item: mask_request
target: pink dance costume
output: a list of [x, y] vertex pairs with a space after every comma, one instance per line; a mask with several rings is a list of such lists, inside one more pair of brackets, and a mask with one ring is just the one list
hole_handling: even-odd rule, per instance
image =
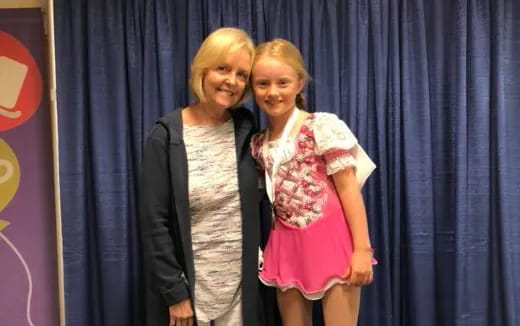
[[[268, 143], [268, 154], [265, 158], [262, 149], [266, 130], [252, 137], [251, 144], [252, 154], [262, 168], [267, 170], [270, 175], [273, 167], [272, 150], [280, 146], [284, 146], [281, 151], [279, 165], [274, 183], [275, 201], [273, 205], [275, 214], [274, 223], [263, 256], [263, 267], [259, 274], [259, 278], [264, 284], [282, 289], [296, 288], [309, 300], [320, 300], [327, 290], [335, 284], [347, 282], [343, 277], [349, 265], [353, 249], [351, 234], [331, 175], [347, 167], [355, 167], [358, 174], [358, 154], [362, 152], [365, 177], [357, 181], [362, 184], [375, 167], [357, 142], [356, 138], [344, 122], [331, 113], [313, 113], [306, 118], [297, 133], [283, 144], [276, 140]], [[370, 163], [367, 171], [366, 162]]]

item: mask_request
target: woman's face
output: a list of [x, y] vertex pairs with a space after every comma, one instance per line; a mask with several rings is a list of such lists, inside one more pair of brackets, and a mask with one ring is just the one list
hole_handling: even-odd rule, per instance
[[291, 112], [295, 105], [296, 96], [302, 89], [304, 81], [292, 67], [274, 57], [263, 57], [256, 61], [252, 70], [252, 87], [256, 103], [268, 116], [272, 117], [283, 116]]
[[226, 109], [236, 104], [241, 98], [245, 89], [250, 71], [251, 67], [251, 58], [247, 49], [239, 49], [226, 56], [224, 61], [206, 70], [203, 80], [203, 88], [207, 103], [218, 108]]

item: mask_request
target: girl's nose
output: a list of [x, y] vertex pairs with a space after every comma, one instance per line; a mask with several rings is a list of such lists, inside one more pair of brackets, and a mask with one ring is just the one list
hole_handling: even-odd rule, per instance
[[278, 95], [278, 91], [277, 87], [273, 85], [274, 86], [270, 86], [267, 91], [267, 95], [270, 96], [274, 97]]

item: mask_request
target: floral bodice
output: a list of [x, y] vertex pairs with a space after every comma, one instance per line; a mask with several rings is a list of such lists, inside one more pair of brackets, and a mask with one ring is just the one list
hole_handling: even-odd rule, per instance
[[321, 217], [324, 211], [330, 211], [331, 204], [333, 210], [341, 210], [341, 206], [332, 180], [331, 175], [349, 166], [356, 167], [356, 160], [350, 152], [357, 144], [357, 140], [346, 124], [333, 114], [329, 113], [315, 113], [309, 115], [304, 121], [297, 133], [283, 144], [276, 140], [268, 142], [268, 154], [265, 158], [262, 149], [265, 135], [265, 131], [254, 135], [251, 141], [252, 154], [262, 168], [267, 170], [271, 177], [273, 160], [271, 154], [273, 149], [282, 145], [280, 165], [274, 181], [275, 201], [274, 206], [276, 217], [282, 222], [298, 228], [306, 227]]

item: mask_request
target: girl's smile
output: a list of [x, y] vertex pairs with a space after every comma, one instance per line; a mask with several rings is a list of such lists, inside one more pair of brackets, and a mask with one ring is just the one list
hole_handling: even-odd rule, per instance
[[252, 72], [252, 86], [255, 99], [261, 110], [265, 112], [270, 118], [279, 117], [284, 117], [291, 112], [295, 105], [295, 100], [297, 95], [303, 87], [304, 81], [291, 66], [273, 57], [264, 57], [255, 62]]

